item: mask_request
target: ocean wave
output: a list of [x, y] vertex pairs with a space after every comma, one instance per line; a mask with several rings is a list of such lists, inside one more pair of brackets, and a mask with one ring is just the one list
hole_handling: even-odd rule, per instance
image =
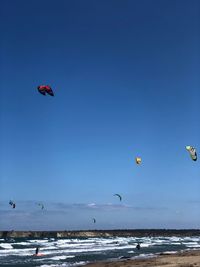
[[86, 261], [81, 261], [79, 262], [69, 263], [55, 264], [57, 265], [53, 264], [50, 264], [46, 265], [48, 264], [40, 265], [40, 267], [64, 267], [79, 266], [84, 265], [90, 262]]
[[69, 256], [57, 256], [49, 258], [49, 260], [63, 260], [68, 258], [72, 258]]
[[[95, 238], [79, 238], [81, 239], [66, 238], [58, 239], [60, 238], [32, 239], [19, 239], [12, 243], [8, 239], [0, 243], [0, 252], [1, 262], [7, 266], [15, 260], [19, 265], [26, 262], [32, 264], [38, 264], [42, 267], [47, 266], [64, 266], [71, 267], [86, 264], [86, 261], [104, 260], [108, 260], [116, 259], [120, 257], [137, 258], [150, 257], [158, 255], [161, 253], [171, 253], [185, 249], [196, 249], [200, 248], [200, 237], [174, 237], [129, 237]], [[42, 257], [32, 257], [35, 252], [36, 245], [44, 256]], [[141, 248], [139, 252], [136, 248], [137, 243], [140, 243]]]
[[195, 245], [186, 245], [186, 247], [193, 248], [200, 248], [200, 244], [195, 244], [197, 245], [193, 244]]
[[13, 246], [7, 243], [0, 243], [0, 247], [4, 249], [13, 249]]

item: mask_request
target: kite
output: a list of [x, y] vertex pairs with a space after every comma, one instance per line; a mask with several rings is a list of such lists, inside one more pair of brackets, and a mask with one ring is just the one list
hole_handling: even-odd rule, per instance
[[12, 201], [10, 199], [9, 204], [10, 205], [11, 205], [13, 209], [16, 207], [16, 204]]
[[54, 94], [52, 88], [48, 85], [41, 85], [37, 87], [39, 92], [44, 95], [46, 95], [46, 93], [47, 93], [52, 96], [54, 96]]
[[121, 195], [117, 194], [115, 194], [113, 195], [119, 197], [119, 198], [121, 202], [122, 198]]
[[42, 211], [44, 209], [44, 205], [41, 203], [36, 203], [37, 205], [41, 207]]
[[186, 146], [186, 150], [190, 153], [190, 155], [193, 161], [197, 161], [197, 156], [196, 149], [194, 147], [190, 146]]
[[142, 159], [140, 157], [136, 157], [135, 160], [137, 165], [138, 163], [138, 165], [141, 164]]

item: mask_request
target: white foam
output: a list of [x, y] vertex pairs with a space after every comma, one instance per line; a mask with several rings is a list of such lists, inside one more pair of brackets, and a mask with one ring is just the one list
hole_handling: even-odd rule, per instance
[[140, 245], [141, 248], [148, 247], [152, 244], [146, 243], [147, 244], [143, 243], [141, 244]]
[[61, 267], [76, 266], [84, 265], [88, 263], [88, 261], [79, 261], [81, 262], [70, 263], [66, 263], [68, 264], [64, 263], [57, 265], [58, 264], [54, 265], [56, 264], [51, 264], [49, 265], [50, 264], [46, 265], [48, 264], [40, 265], [40, 267], [60, 267], [61, 265]]
[[188, 246], [189, 245], [197, 245], [199, 243], [195, 242], [183, 242], [181, 243]]
[[24, 256], [33, 255], [35, 250], [34, 250], [31, 248], [27, 248], [23, 249], [14, 249], [0, 250], [0, 256], [7, 256], [11, 255], [14, 256], [12, 255], [19, 256]]
[[81, 262], [76, 262], [72, 264], [71, 265], [71, 266], [75, 266], [84, 265], [88, 263], [88, 261], [79, 261]]
[[129, 245], [127, 246], [121, 246], [117, 247], [113, 246], [102, 247], [90, 248], [81, 248], [77, 249], [65, 250], [64, 251], [68, 253], [70, 252], [73, 253], [80, 252], [78, 253], [84, 252], [88, 252], [103, 251], [116, 250], [129, 249], [133, 249], [135, 248], [135, 244], [133, 247], [133, 245]]
[[12, 249], [13, 247], [13, 246], [7, 243], [0, 243], [0, 247], [6, 249]]
[[198, 237], [194, 237], [190, 239], [193, 241], [200, 242], [200, 238]]
[[56, 267], [61, 266], [66, 267], [70, 265], [62, 264], [60, 265], [50, 264], [51, 265], [47, 264], [49, 265], [45, 264], [40, 266], [41, 267]]
[[176, 237], [171, 237], [170, 239], [173, 241], [178, 241], [176, 242], [180, 241], [180, 238]]
[[143, 258], [141, 259], [146, 258], [150, 258], [155, 257], [155, 254], [150, 253], [148, 254], [140, 254], [137, 256], [131, 257], [134, 258], [140, 258], [138, 259]]
[[67, 256], [56, 256], [48, 259], [55, 260], [63, 260], [67, 258]]
[[105, 251], [114, 250], [132, 249], [136, 248], [135, 247], [135, 243], [134, 245], [118, 246], [111, 246], [113, 245], [106, 246], [93, 246], [95, 245], [90, 246], [80, 247], [81, 246], [72, 247], [62, 246], [62, 249], [61, 246], [59, 250], [50, 250], [48, 251], [49, 248], [45, 249], [46, 248], [41, 248], [40, 251], [41, 251], [45, 254], [49, 254], [48, 255], [53, 253], [57, 254], [61, 254], [66, 253], [64, 254], [74, 253], [91, 252]]
[[50, 250], [59, 249], [55, 246], [50, 246], [52, 245], [46, 246], [46, 244], [44, 249]]
[[[177, 254], [177, 251], [166, 251], [164, 252], [161, 253], [165, 255]], [[159, 252], [158, 254], [160, 254]]]
[[44, 239], [46, 240], [29, 240], [29, 243], [45, 243], [49, 242], [48, 239]]
[[192, 248], [199, 248], [200, 246], [200, 244], [195, 244], [197, 245], [193, 244], [195, 245], [186, 245], [187, 247]]
[[163, 240], [156, 240], [153, 242], [158, 243], [163, 243]]

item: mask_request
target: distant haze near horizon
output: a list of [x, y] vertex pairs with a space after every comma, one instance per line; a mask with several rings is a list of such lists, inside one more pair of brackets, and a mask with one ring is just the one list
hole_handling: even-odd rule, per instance
[[[40, 230], [45, 231], [83, 230], [91, 230], [134, 229], [199, 229], [198, 218], [195, 220], [189, 217], [183, 222], [178, 222], [174, 219], [169, 219], [171, 214], [171, 210], [163, 207], [137, 207], [120, 204], [122, 205], [112, 204], [106, 204], [98, 205], [93, 203], [93, 205], [89, 204], [83, 204], [45, 203], [45, 209], [41, 210], [35, 203], [35, 201], [19, 201], [15, 210], [8, 209], [8, 204], [3, 201], [0, 212], [1, 220], [1, 226], [0, 230], [30, 231], [36, 231]], [[180, 217], [183, 213], [179, 214], [175, 213], [172, 218]], [[146, 216], [141, 223], [141, 218], [145, 212]], [[96, 223], [92, 222], [95, 216]]]
[[[0, 5], [0, 24], [2, 28], [0, 48], [0, 130], [0, 230], [53, 230], [153, 228], [191, 228], [198, 229], [200, 225], [200, 161], [193, 162], [184, 146], [192, 145], [200, 152], [200, 34], [200, 1], [196, 0], [140, 0], [84, 0], [5, 1], [1, 0]], [[46, 84], [52, 86], [55, 96], [42, 96], [37, 89], [37, 85]], [[141, 157], [142, 161], [140, 165], [135, 164], [135, 157]], [[16, 204], [15, 210], [9, 204], [9, 200], [13, 200]], [[114, 195], [121, 194], [122, 201]], [[44, 210], [36, 203], [43, 203]]]

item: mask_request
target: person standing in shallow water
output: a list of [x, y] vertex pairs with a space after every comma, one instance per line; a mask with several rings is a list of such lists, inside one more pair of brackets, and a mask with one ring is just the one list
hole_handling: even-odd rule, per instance
[[140, 244], [138, 243], [136, 247], [139, 251], [140, 249]]
[[39, 247], [37, 247], [35, 253], [37, 255], [39, 251]]

